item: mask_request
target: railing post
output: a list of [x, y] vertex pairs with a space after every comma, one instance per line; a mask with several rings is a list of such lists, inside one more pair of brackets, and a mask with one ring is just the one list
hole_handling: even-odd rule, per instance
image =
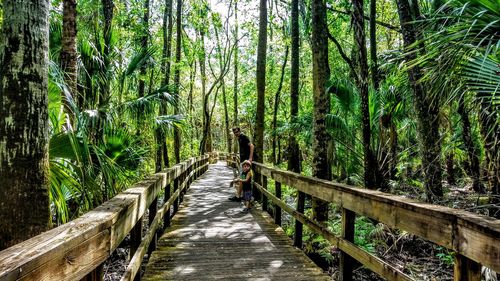
[[[166, 212], [163, 219], [164, 221], [164, 229], [165, 231], [167, 227], [170, 226], [170, 209], [169, 207], [166, 211]], [[165, 187], [164, 202], [167, 202], [171, 195], [171, 186], [170, 184]]]
[[[175, 215], [177, 213], [179, 205], [179, 201], [180, 193], [179, 196], [174, 200], [173, 207], [173, 214]], [[174, 194], [178, 189], [179, 187], [179, 177], [178, 177], [174, 179], [174, 185], [173, 190]]]
[[[281, 225], [282, 213], [281, 209], [282, 208], [277, 205], [275, 205], [275, 215], [274, 220], [275, 218], [275, 224], [282, 226]], [[281, 182], [275, 181], [275, 194], [277, 198], [281, 200], [282, 195], [281, 188]]]
[[[295, 218], [295, 230], [294, 245], [295, 247], [302, 248], [302, 246], [303, 224]], [[298, 191], [297, 206], [297, 211], [302, 214], [304, 213], [305, 203], [305, 193]]]
[[101, 264], [79, 281], [102, 281], [104, 276], [103, 265], [104, 264]]
[[[267, 211], [268, 209], [268, 198], [264, 195], [263, 194], [262, 203], [262, 207], [263, 211]], [[267, 182], [267, 177], [261, 174], [261, 176], [262, 188], [267, 190], [267, 186], [268, 180]]]
[[[342, 230], [341, 237], [348, 241], [354, 242], [355, 226], [355, 214], [353, 211], [343, 208], [342, 209]], [[353, 276], [354, 259], [345, 253], [341, 251], [340, 262], [340, 281], [351, 281]]]
[[[149, 207], [149, 208], [148, 224], [150, 227], [156, 215], [158, 208], [158, 198], [155, 198]], [[157, 233], [155, 232], [148, 248], [148, 255], [150, 256], [153, 251], [156, 250], [157, 246]]]
[[454, 281], [481, 281], [481, 264], [478, 263], [466, 257], [459, 254], [455, 254], [454, 273]]
[[[142, 224], [143, 220], [142, 216], [136, 223], [136, 224], [132, 229], [130, 233], [130, 242], [129, 261], [130, 261], [134, 255], [138, 248], [141, 242], [142, 238], [142, 232], [143, 228]], [[140, 281], [141, 279], [140, 273], [139, 273], [135, 276], [134, 281]]]

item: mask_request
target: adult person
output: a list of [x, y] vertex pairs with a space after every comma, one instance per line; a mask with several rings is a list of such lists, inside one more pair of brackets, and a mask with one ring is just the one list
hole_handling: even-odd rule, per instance
[[[239, 144], [240, 167], [239, 168], [240, 176], [242, 172], [242, 168], [241, 163], [247, 160], [251, 163], [256, 158], [254, 152], [254, 146], [250, 140], [246, 135], [242, 133], [240, 127], [233, 127], [232, 130], [233, 133], [237, 139]], [[238, 202], [242, 200], [242, 190], [239, 185], [235, 185], [236, 189], [236, 195], [228, 200], [234, 201], [238, 201]]]

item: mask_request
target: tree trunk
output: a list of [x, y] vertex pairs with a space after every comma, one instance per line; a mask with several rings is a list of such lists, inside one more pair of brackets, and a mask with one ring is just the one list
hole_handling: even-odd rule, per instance
[[[377, 51], [376, 25], [376, 0], [370, 0], [370, 18], [369, 22], [370, 30], [370, 47], [371, 69], [371, 73], [373, 86], [376, 91], [378, 91], [380, 82], [380, 77], [378, 72]], [[360, 16], [363, 17], [363, 15]]]
[[[163, 76], [162, 82], [162, 86], [168, 85], [170, 77], [170, 69], [171, 49], [172, 27], [172, 0], [165, 0], [165, 7], [163, 17], [163, 27], [162, 25], [163, 40], [162, 61], [161, 68]], [[156, 172], [162, 171], [162, 167], [169, 167], [169, 163], [168, 148], [166, 142], [166, 136], [162, 128], [157, 128], [156, 131], [157, 151]], [[160, 105], [159, 116], [164, 115], [168, 112], [165, 104]]]
[[[500, 147], [499, 149], [500, 141], [500, 126], [498, 109], [496, 111], [491, 100], [490, 101], [482, 100], [481, 103], [481, 110], [479, 118], [481, 132], [484, 142], [484, 148], [486, 156], [486, 163], [487, 177], [492, 195], [498, 197], [491, 202], [497, 204], [500, 200], [498, 196], [500, 193]], [[497, 218], [500, 214], [500, 212], [497, 212]]]
[[446, 165], [447, 181], [449, 185], [456, 185], [456, 180], [454, 160], [454, 154], [452, 150], [450, 153], [449, 151], [446, 157]]
[[[62, 42], [60, 57], [61, 68], [65, 76], [65, 81], [68, 87], [70, 97], [76, 101], [77, 89], [77, 56], [76, 41], [77, 29], [76, 20], [77, 14], [76, 7], [77, 5], [76, 0], [64, 0], [63, 5], [63, 25]], [[71, 115], [72, 109], [65, 95], [63, 93], [62, 99], [65, 110], [69, 117], [72, 118], [73, 114]]]
[[194, 136], [193, 131], [193, 130], [197, 130], [195, 124], [193, 120], [194, 107], [193, 103], [193, 99], [194, 81], [196, 73], [196, 61], [194, 58], [190, 66], [190, 79], [188, 99], [188, 113], [190, 120], [191, 129], [190, 138], [190, 147], [192, 152], [194, 152], [193, 141]]
[[353, 24], [355, 35], [355, 40], [356, 46], [359, 52], [357, 57], [358, 61], [358, 74], [356, 79], [361, 98], [362, 133], [364, 153], [364, 179], [365, 187], [371, 189], [384, 188], [382, 178], [379, 167], [371, 147], [371, 120], [369, 110], [368, 70], [367, 55], [363, 15], [364, 13], [363, 0], [353, 0]]
[[[175, 94], [177, 101], [175, 105], [174, 112], [175, 114], [179, 114], [180, 102], [180, 69], [181, 51], [182, 29], [181, 23], [182, 11], [182, 0], [177, 0], [176, 15], [176, 63], [174, 75]], [[181, 143], [180, 136], [180, 132], [178, 128], [174, 126], [174, 151], [176, 163], [180, 163], [181, 159], [180, 158]]]
[[[102, 0], [102, 5], [104, 20], [103, 34], [104, 46], [102, 55], [103, 59], [103, 64], [99, 69], [104, 78], [98, 80], [100, 95], [95, 99], [98, 100], [99, 116], [95, 141], [100, 141], [104, 132], [105, 121], [107, 118], [107, 112], [104, 110], [108, 105], [110, 101], [110, 84], [111, 80], [110, 78], [112, 45], [112, 23], [114, 15], [113, 11], [114, 7], [113, 0]], [[87, 87], [93, 93], [92, 77], [94, 70], [90, 69], [87, 69], [88, 72]]]
[[[229, 125], [229, 116], [227, 104], [226, 91], [225, 82], [223, 77], [221, 81], [224, 114], [225, 129], [226, 141], [227, 149], [228, 153], [231, 153], [232, 146], [230, 130]], [[217, 48], [219, 55], [219, 63], [221, 71], [223, 71], [224, 66], [223, 59], [223, 55], [221, 47], [221, 42], [219, 36], [218, 27], [214, 26], [217, 44]]]
[[[331, 171], [328, 162], [328, 157], [326, 148], [331, 138], [326, 130], [325, 119], [330, 110], [330, 103], [329, 96], [326, 90], [326, 84], [330, 75], [330, 71], [328, 61], [328, 39], [325, 30], [327, 30], [326, 17], [326, 6], [323, 0], [312, 0], [311, 4], [312, 24], [312, 41], [313, 79], [314, 112], [313, 121], [313, 176], [322, 179], [331, 180]], [[313, 198], [313, 216], [318, 222], [325, 223], [328, 219], [328, 203], [318, 198]]]
[[206, 56], [204, 40], [204, 36], [205, 34], [203, 30], [200, 30], [200, 38], [202, 51], [200, 53], [199, 63], [200, 65], [200, 71], [202, 86], [202, 92], [203, 114], [203, 128], [202, 139], [200, 143], [200, 153], [203, 154], [211, 151], [211, 138], [208, 136], [211, 134], [210, 129], [209, 117], [210, 117], [208, 105], [208, 97], [206, 89]]
[[[436, 102], [432, 100], [431, 95], [426, 93], [424, 86], [421, 81], [422, 76], [422, 69], [418, 66], [414, 66], [408, 70], [409, 81], [414, 95], [415, 110], [417, 114], [418, 135], [420, 140], [420, 151], [422, 158], [422, 164], [425, 178], [426, 200], [432, 202], [443, 197], [443, 192], [441, 180], [442, 176], [440, 153], [441, 152], [439, 130], [439, 120], [438, 118], [439, 108]], [[419, 35], [414, 22], [415, 18], [413, 18], [410, 12], [416, 10], [411, 8], [408, 0], [397, 0], [398, 12], [402, 30], [406, 61], [412, 61], [416, 58], [416, 54], [414, 50], [415, 44]], [[414, 16], [418, 19], [419, 15]]]
[[259, 31], [257, 55], [256, 80], [257, 96], [257, 107], [255, 127], [255, 135], [254, 139], [255, 143], [255, 151], [262, 156], [260, 162], [264, 163], [264, 150], [263, 143], [265, 124], [264, 125], [265, 103], [265, 94], [266, 72], [267, 37], [267, 0], [260, 0], [259, 17]]
[[165, 7], [163, 19], [163, 35], [164, 39], [163, 44], [163, 54], [162, 67], [164, 74], [164, 78], [163, 85], [168, 85], [170, 82], [171, 60], [172, 31], [173, 29], [173, 14], [172, 10], [173, 10], [172, 0], [165, 0]]
[[[238, 113], [238, 57], [238, 21], [238, 10], [237, 6], [238, 0], [234, 0], [235, 7], [234, 5], [235, 19], [235, 33], [234, 38], [235, 38], [234, 61], [234, 83], [233, 88], [234, 86], [233, 99], [233, 127], [235, 127], [239, 126]], [[236, 141], [234, 142], [233, 151], [237, 152], [238, 148], [238, 142]]]
[[457, 110], [461, 118], [462, 126], [462, 139], [464, 143], [467, 152], [468, 160], [467, 170], [473, 182], [473, 190], [477, 192], [484, 192], [483, 187], [480, 180], [480, 168], [479, 153], [476, 146], [473, 141], [472, 137], [470, 120], [465, 104], [464, 96], [461, 95], [458, 102], [458, 108]]
[[[144, 0], [144, 13], [142, 22], [141, 39], [141, 48], [143, 52], [147, 52], [146, 51], [148, 47], [149, 30], [149, 26], [150, 0]], [[145, 82], [144, 77], [146, 76], [147, 66], [145, 63], [140, 69], [139, 82], [139, 97], [144, 97], [145, 93]]]
[[111, 50], [112, 28], [112, 23], [114, 15], [113, 8], [114, 10], [114, 4], [113, 0], [102, 0], [103, 12], [104, 19], [103, 36], [104, 41], [103, 60], [103, 68], [105, 72], [105, 78], [101, 87], [101, 92], [100, 107], [106, 106], [109, 102], [110, 96], [110, 81], [109, 77], [110, 67], [110, 57], [112, 49]]
[[273, 165], [277, 165], [279, 161], [276, 155], [277, 135], [276, 131], [277, 127], [277, 117], [279, 106], [280, 100], [280, 96], [284, 79], [285, 69], [287, 62], [289, 50], [289, 46], [286, 46], [285, 55], [283, 63], [281, 69], [281, 73], [279, 85], [277, 90], [275, 94], [274, 108], [273, 117], [273, 124], [272, 122], [273, 130], [272, 150], [273, 160]]
[[[291, 118], [290, 122], [293, 124], [296, 120], [298, 116], [299, 94], [299, 66], [300, 62], [299, 51], [299, 42], [300, 38], [299, 29], [299, 0], [292, 0], [291, 13], [291, 56], [290, 101], [290, 112]], [[300, 173], [300, 168], [299, 147], [295, 136], [295, 132], [291, 131], [289, 135], [288, 160], [288, 170], [298, 173]]]
[[3, 5], [3, 18], [2, 33], [0, 37], [0, 181], [0, 251], [49, 229], [51, 218], [49, 205], [48, 156], [48, 53], [49, 11], [50, 1], [44, 0], [4, 0]]

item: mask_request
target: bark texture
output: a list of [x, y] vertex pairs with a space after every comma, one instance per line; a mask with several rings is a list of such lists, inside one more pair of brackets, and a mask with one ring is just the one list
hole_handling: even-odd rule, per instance
[[[255, 150], [259, 153], [263, 154], [264, 132], [265, 126], [264, 122], [265, 106], [265, 94], [266, 72], [267, 39], [267, 0], [260, 0], [259, 19], [259, 31], [257, 55], [256, 80], [257, 96], [257, 107], [255, 129]], [[264, 154], [262, 156], [261, 162], [264, 162]]]
[[[76, 9], [77, 5], [76, 0], [64, 0], [63, 5], [63, 22], [62, 43], [60, 57], [61, 68], [65, 75], [65, 81], [72, 99], [77, 100], [74, 95], [77, 95], [77, 53], [76, 44], [77, 26], [76, 21], [77, 13]], [[71, 116], [71, 107], [67, 101], [67, 99], [63, 94], [63, 103], [66, 112]]]
[[48, 63], [49, 0], [4, 0], [3, 5], [3, 24], [0, 39], [0, 185], [0, 250], [20, 242], [47, 230], [50, 226], [50, 214], [48, 188], [48, 73], [47, 75]]
[[[330, 75], [330, 71], [328, 61], [328, 43], [326, 18], [326, 6], [323, 0], [312, 0], [311, 4], [312, 22], [312, 36], [311, 45], [313, 61], [313, 89], [314, 105], [313, 128], [313, 176], [322, 179], [331, 180], [331, 169], [328, 162], [328, 157], [326, 148], [330, 140], [330, 137], [326, 129], [326, 116], [330, 111], [330, 102], [329, 97], [326, 91], [326, 84]], [[319, 222], [326, 222], [328, 219], [328, 203], [317, 198], [313, 198], [313, 217]]]
[[[235, 37], [234, 62], [234, 74], [233, 107], [233, 127], [239, 126], [238, 113], [238, 57], [238, 27], [239, 29], [238, 20], [238, 0], [234, 1], [235, 24], [234, 39]], [[234, 141], [233, 147], [233, 151], [237, 152], [238, 148], [238, 142]]]
[[[298, 116], [299, 94], [299, 67], [300, 63], [299, 50], [299, 42], [300, 38], [299, 31], [299, 5], [298, 0], [292, 0], [291, 9], [291, 51], [290, 96], [290, 107], [291, 123], [295, 122]], [[299, 173], [300, 171], [300, 166], [299, 147], [295, 136], [295, 132], [291, 132], [289, 136], [288, 159], [288, 170]]]
[[[182, 32], [181, 20], [182, 14], [182, 0], [177, 0], [176, 15], [176, 64], [175, 68], [174, 77], [175, 93], [177, 101], [175, 105], [174, 113], [179, 115], [180, 111], [180, 90], [180, 66], [181, 54]], [[178, 128], [174, 126], [174, 151], [176, 163], [180, 163], [181, 159], [180, 158], [181, 143], [180, 136], [180, 132]]]
[[[427, 93], [421, 81], [423, 75], [420, 66], [414, 66], [408, 70], [409, 81], [413, 92], [415, 109], [417, 117], [418, 132], [424, 177], [426, 193], [426, 200], [431, 202], [443, 197], [441, 160], [440, 153], [441, 152], [439, 130], [439, 121], [438, 119], [439, 107], [435, 101], [433, 101], [431, 95]], [[411, 13], [418, 11], [418, 3], [410, 7], [408, 0], [397, 0], [398, 12], [400, 20], [405, 52], [405, 59], [412, 62], [416, 57], [416, 53], [414, 50], [415, 43], [419, 35], [415, 22], [420, 16]], [[419, 49], [423, 49], [421, 45]]]
[[473, 141], [472, 137], [471, 126], [469, 116], [465, 104], [464, 96], [462, 95], [459, 100], [458, 108], [457, 110], [461, 118], [462, 128], [462, 139], [464, 143], [467, 152], [468, 160], [467, 170], [473, 182], [473, 187], [474, 191], [479, 192], [484, 192], [483, 187], [480, 181], [480, 169], [479, 152], [476, 146]]
[[272, 148], [273, 164], [277, 165], [281, 162], [281, 158], [279, 156], [279, 146], [278, 149], [278, 156], [276, 155], [277, 153], [277, 142], [278, 144], [280, 138], [276, 132], [277, 126], [277, 116], [279, 108], [280, 101], [280, 97], [283, 84], [285, 72], [285, 68], [287, 63], [289, 50], [289, 46], [286, 46], [285, 54], [283, 63], [281, 67], [281, 71], [280, 80], [277, 91], [276, 90], [275, 96], [273, 116], [272, 128], [274, 133], [273, 136], [272, 144]]

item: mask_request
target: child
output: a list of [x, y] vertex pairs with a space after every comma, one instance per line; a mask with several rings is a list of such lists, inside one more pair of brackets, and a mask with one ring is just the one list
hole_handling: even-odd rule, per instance
[[245, 207], [243, 211], [247, 212], [251, 209], [252, 191], [251, 187], [253, 174], [251, 170], [251, 165], [250, 161], [246, 160], [242, 163], [242, 172], [240, 178], [234, 179], [233, 182], [235, 183], [239, 183], [239, 184], [237, 188], [237, 196], [235, 197], [241, 197], [241, 192], [243, 192], [243, 199], [245, 202]]

